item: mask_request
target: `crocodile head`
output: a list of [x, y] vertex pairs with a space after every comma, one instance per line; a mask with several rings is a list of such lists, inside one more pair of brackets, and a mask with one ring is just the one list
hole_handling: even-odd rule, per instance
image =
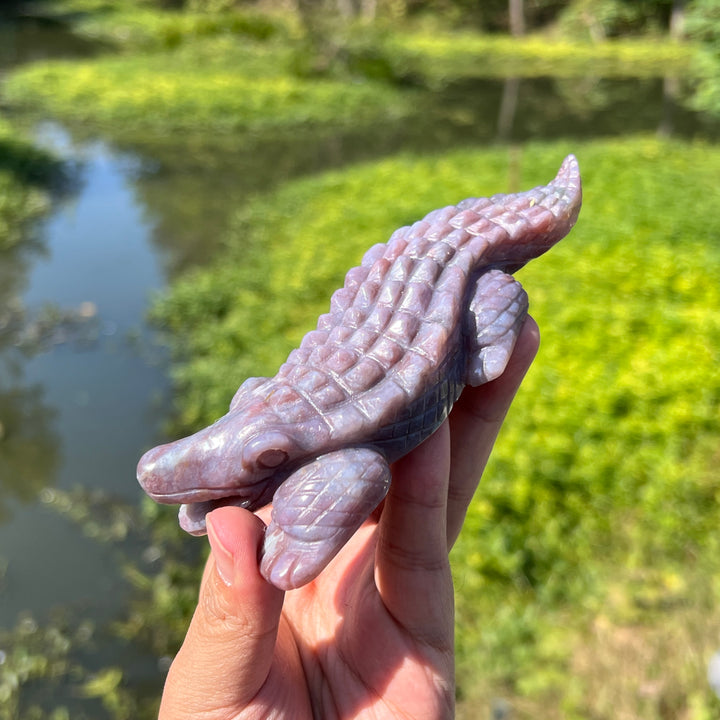
[[154, 448], [143, 455], [138, 465], [137, 476], [139, 482], [147, 494], [157, 502], [182, 505], [180, 512], [180, 525], [189, 533], [198, 535], [206, 533], [205, 514], [220, 505], [234, 504], [254, 510], [268, 503], [277, 487], [307, 454], [296, 440], [289, 428], [279, 423], [272, 413], [255, 415], [240, 411], [231, 411], [212, 425], [191, 436]]

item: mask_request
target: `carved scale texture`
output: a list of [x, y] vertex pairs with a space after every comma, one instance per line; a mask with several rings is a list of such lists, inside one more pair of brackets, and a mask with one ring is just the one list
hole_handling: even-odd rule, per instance
[[[284, 424], [306, 423], [321, 418], [331, 442], [353, 443], [369, 440], [393, 460], [416, 446], [442, 423], [465, 383], [463, 319], [473, 278], [493, 267], [515, 269], [551, 246], [568, 231], [573, 221], [568, 214], [577, 209], [576, 185], [565, 176], [577, 170], [573, 159], [568, 159], [558, 175], [566, 182], [541, 187], [522, 193], [468, 199], [458, 204], [433, 211], [415, 224], [397, 230], [387, 243], [370, 247], [360, 265], [347, 272], [344, 285], [332, 295], [329, 312], [319, 317], [317, 329], [307, 334], [299, 347], [291, 353], [274, 378], [249, 388], [254, 396], [264, 398]], [[239, 407], [249, 398], [240, 390], [231, 408]]]

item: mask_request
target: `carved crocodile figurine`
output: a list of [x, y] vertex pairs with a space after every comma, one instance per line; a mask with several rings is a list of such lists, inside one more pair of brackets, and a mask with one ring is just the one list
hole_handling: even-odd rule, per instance
[[572, 229], [581, 207], [581, 184], [577, 161], [571, 154], [550, 184], [522, 193], [467, 199], [457, 205], [436, 210], [411, 226], [398, 229], [387, 242], [369, 248], [360, 265], [348, 271], [344, 286], [333, 294], [328, 311], [272, 378], [248, 378], [239, 388], [226, 415], [194, 435], [148, 451], [139, 462], [138, 479], [151, 498], [163, 503], [181, 503], [180, 525], [191, 534], [205, 534], [205, 514], [219, 505], [234, 504], [253, 510], [274, 502], [262, 552], [261, 573], [281, 589], [297, 588], [315, 578], [385, 496], [391, 479], [390, 464], [422, 442], [441, 425], [465, 385], [477, 386], [502, 374], [528, 310], [527, 294], [510, 274], [548, 249]]

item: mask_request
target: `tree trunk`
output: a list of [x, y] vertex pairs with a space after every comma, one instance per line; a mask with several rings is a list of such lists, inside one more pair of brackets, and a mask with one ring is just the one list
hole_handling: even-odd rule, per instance
[[686, 0], [674, 0], [671, 13], [669, 31], [671, 39], [675, 40], [679, 40], [683, 37], [685, 21], [685, 10]]
[[362, 10], [361, 11], [363, 20], [370, 22], [375, 20], [377, 11], [377, 0], [362, 0], [361, 6]]
[[350, 0], [337, 0], [336, 4], [338, 13], [343, 19], [348, 20], [354, 16], [355, 12], [352, 1]]
[[503, 86], [503, 92], [498, 116], [497, 133], [497, 141], [506, 142], [511, 139], [513, 126], [517, 108], [518, 102], [520, 83], [520, 79], [515, 77], [505, 78]]
[[509, 0], [509, 27], [511, 35], [516, 37], [524, 35], [525, 31], [524, 8], [524, 4], [523, 0]]

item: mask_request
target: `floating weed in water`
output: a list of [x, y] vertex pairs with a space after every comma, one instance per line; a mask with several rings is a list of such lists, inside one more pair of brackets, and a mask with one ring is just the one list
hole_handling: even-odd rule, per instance
[[9, 303], [0, 313], [0, 344], [13, 345], [24, 353], [30, 355], [48, 351], [59, 345], [69, 345], [74, 349], [86, 349], [95, 345], [104, 329], [98, 314], [97, 306], [92, 301], [86, 301], [74, 308], [65, 308], [52, 304], [47, 304], [35, 311], [30, 311], [19, 303]]
[[40, 500], [60, 514], [67, 517], [80, 526], [87, 536], [102, 542], [116, 542], [124, 540], [133, 529], [137, 529], [139, 522], [139, 511], [135, 505], [123, 501], [101, 490], [78, 487], [68, 491], [55, 488], [44, 488], [40, 494]]

